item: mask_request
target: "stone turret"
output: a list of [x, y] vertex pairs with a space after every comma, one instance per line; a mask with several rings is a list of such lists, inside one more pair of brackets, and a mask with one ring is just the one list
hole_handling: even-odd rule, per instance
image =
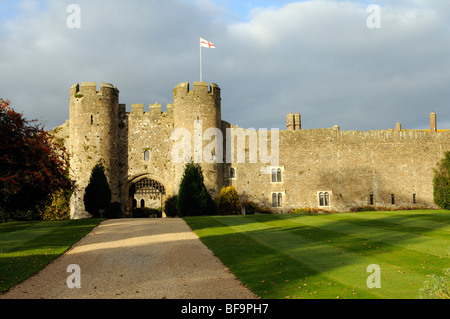
[[[214, 137], [210, 139], [204, 134], [214, 132], [207, 129], [221, 129], [221, 105], [220, 88], [212, 82], [209, 87], [206, 82], [193, 82], [193, 90], [190, 90], [189, 83], [185, 82], [176, 86], [173, 91], [174, 101], [173, 105], [174, 129], [186, 129], [191, 135], [192, 162], [201, 164], [205, 181], [205, 185], [212, 194], [219, 192], [223, 183], [223, 171], [222, 166], [223, 158], [215, 158], [221, 154], [215, 149], [208, 153], [208, 148], [204, 148], [210, 144]], [[184, 169], [184, 164], [179, 164], [175, 166], [175, 185], [179, 185]], [[223, 138], [220, 142], [223, 151]], [[197, 135], [201, 132], [201, 136]]]
[[112, 201], [119, 201], [118, 155], [119, 103], [119, 92], [116, 87], [108, 83], [101, 83], [99, 91], [95, 82], [84, 82], [80, 84], [74, 84], [70, 89], [70, 146], [69, 150], [71, 157], [71, 174], [76, 177], [76, 189], [71, 201], [71, 218], [82, 218], [90, 215], [85, 210], [83, 200], [86, 186], [88, 185], [92, 168], [98, 163], [102, 163], [111, 189]]

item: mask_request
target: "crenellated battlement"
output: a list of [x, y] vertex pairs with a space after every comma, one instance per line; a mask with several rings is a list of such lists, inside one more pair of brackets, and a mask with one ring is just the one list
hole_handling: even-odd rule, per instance
[[98, 89], [97, 91], [97, 83], [95, 82], [82, 82], [81, 85], [78, 83], [74, 84], [70, 89], [71, 96], [73, 96], [77, 94], [86, 95], [102, 95], [111, 94], [118, 95], [119, 91], [115, 85], [109, 83], [103, 82], [101, 82], [99, 91]]
[[131, 107], [131, 111], [127, 114], [135, 118], [143, 117], [141, 118], [149, 118], [156, 122], [160, 121], [162, 117], [169, 117], [173, 116], [173, 105], [168, 103], [167, 107], [167, 111], [165, 112], [162, 111], [162, 105], [160, 104], [155, 103], [153, 104], [149, 104], [149, 106], [147, 110], [144, 109], [144, 104], [132, 104]]
[[174, 102], [178, 98], [183, 98], [185, 97], [207, 95], [212, 96], [216, 96], [220, 98], [220, 89], [218, 85], [211, 82], [209, 86], [207, 82], [193, 82], [193, 90], [190, 90], [190, 86], [189, 82], [184, 82], [179, 84], [174, 88], [173, 92], [174, 98]]

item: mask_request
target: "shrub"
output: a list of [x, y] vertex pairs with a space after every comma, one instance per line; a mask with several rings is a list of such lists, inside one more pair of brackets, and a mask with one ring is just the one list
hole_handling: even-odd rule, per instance
[[450, 299], [450, 294], [449, 279], [447, 276], [450, 276], [450, 269], [446, 269], [445, 274], [446, 276], [440, 277], [435, 274], [430, 275], [430, 280], [425, 282], [425, 287], [420, 290], [420, 299]]
[[165, 208], [164, 210], [167, 217], [174, 217], [178, 216], [177, 205], [177, 201], [178, 197], [177, 195], [173, 195], [168, 197], [165, 202]]
[[122, 215], [122, 206], [120, 202], [112, 202], [111, 204], [110, 202], [109, 208], [108, 208], [106, 217], [110, 219], [120, 218]]
[[84, 202], [86, 211], [95, 217], [100, 217], [100, 212], [102, 209], [105, 213], [110, 205], [111, 199], [111, 193], [109, 185], [106, 177], [104, 172], [104, 168], [101, 164], [97, 164], [93, 169], [91, 173], [90, 181], [86, 189], [84, 197]]
[[291, 214], [307, 214], [310, 212], [306, 209], [299, 208], [301, 209], [296, 209], [293, 211], [289, 213]]
[[364, 206], [362, 207], [355, 207], [351, 209], [350, 208], [350, 212], [361, 212], [372, 211], [376, 211], [376, 209], [374, 207], [370, 206]]
[[261, 206], [251, 201], [246, 201], [241, 205], [244, 207], [246, 215], [247, 214], [252, 214], [256, 213], [263, 214], [271, 214], [273, 213], [271, 209]]
[[446, 151], [443, 159], [439, 163], [437, 169], [434, 170], [434, 177], [433, 181], [434, 193], [434, 201], [436, 205], [443, 209], [450, 209], [450, 151]]
[[240, 202], [239, 197], [236, 190], [232, 185], [227, 187], [222, 187], [221, 191], [216, 200], [218, 209], [220, 215], [241, 215], [241, 206]]
[[289, 213], [292, 214], [312, 214], [325, 213], [329, 214], [330, 213], [337, 213], [337, 211], [320, 209], [321, 208], [299, 208]]
[[70, 205], [71, 190], [61, 189], [51, 195], [47, 204], [43, 208], [39, 210], [40, 215], [43, 220], [60, 220], [69, 219], [70, 215], [70, 208], [69, 203]]
[[190, 216], [209, 215], [213, 215], [218, 213], [217, 205], [211, 197], [204, 184], [204, 180], [200, 164], [186, 163], [184, 174], [181, 182], [177, 200], [177, 211], [180, 216]]
[[72, 185], [69, 176], [69, 157], [64, 147], [55, 142], [53, 135], [46, 131], [35, 123], [24, 118], [22, 114], [16, 112], [10, 106], [10, 102], [0, 99], [0, 205], [3, 209], [2, 219], [17, 220], [29, 220], [29, 218], [40, 218], [37, 206], [48, 199], [50, 195], [60, 189], [70, 189]]

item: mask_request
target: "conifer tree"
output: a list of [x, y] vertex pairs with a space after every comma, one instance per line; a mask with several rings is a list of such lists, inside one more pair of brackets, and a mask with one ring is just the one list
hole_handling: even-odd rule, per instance
[[179, 215], [184, 216], [212, 215], [217, 213], [217, 207], [212, 199], [205, 186], [201, 166], [198, 164], [190, 163], [186, 164], [177, 199], [177, 210]]
[[100, 217], [100, 210], [106, 212], [109, 207], [111, 200], [111, 193], [109, 185], [106, 177], [104, 172], [104, 168], [102, 164], [97, 164], [92, 170], [89, 183], [85, 190], [84, 201], [86, 211], [95, 217]]
[[443, 209], [450, 209], [450, 151], [446, 151], [444, 158], [440, 162], [437, 169], [435, 169], [435, 173], [433, 182], [434, 190], [434, 201], [436, 205]]

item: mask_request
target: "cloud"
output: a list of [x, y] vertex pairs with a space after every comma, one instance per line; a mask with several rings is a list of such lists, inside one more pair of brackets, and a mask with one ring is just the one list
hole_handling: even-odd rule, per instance
[[3, 44], [0, 53], [0, 97], [11, 99], [15, 108], [24, 111], [26, 118], [39, 118], [49, 128], [62, 124], [68, 117], [68, 90], [73, 83], [86, 81], [111, 82], [119, 88], [121, 102], [129, 106], [133, 103], [172, 103], [172, 88], [180, 82], [197, 81], [199, 77], [199, 36], [216, 43], [216, 49], [203, 49], [204, 80], [217, 83], [222, 89], [222, 119], [243, 127], [267, 128], [276, 127], [284, 129], [286, 113], [295, 112], [302, 114], [304, 128], [319, 128], [340, 125], [341, 129], [364, 130], [393, 128], [398, 121], [405, 128], [418, 129], [427, 128], [429, 112], [437, 112], [439, 128], [450, 127], [450, 112], [447, 107], [450, 95], [447, 85], [450, 81], [449, 1], [377, 1], [381, 7], [381, 29], [369, 29], [366, 24], [369, 14], [366, 10], [368, 3], [353, 1], [306, 1], [253, 10], [244, 22], [233, 19], [225, 1], [113, 1], [75, 1], [81, 7], [81, 29], [68, 29], [66, 7], [74, 1], [20, 1], [14, 12], [0, 28], [0, 40]]

